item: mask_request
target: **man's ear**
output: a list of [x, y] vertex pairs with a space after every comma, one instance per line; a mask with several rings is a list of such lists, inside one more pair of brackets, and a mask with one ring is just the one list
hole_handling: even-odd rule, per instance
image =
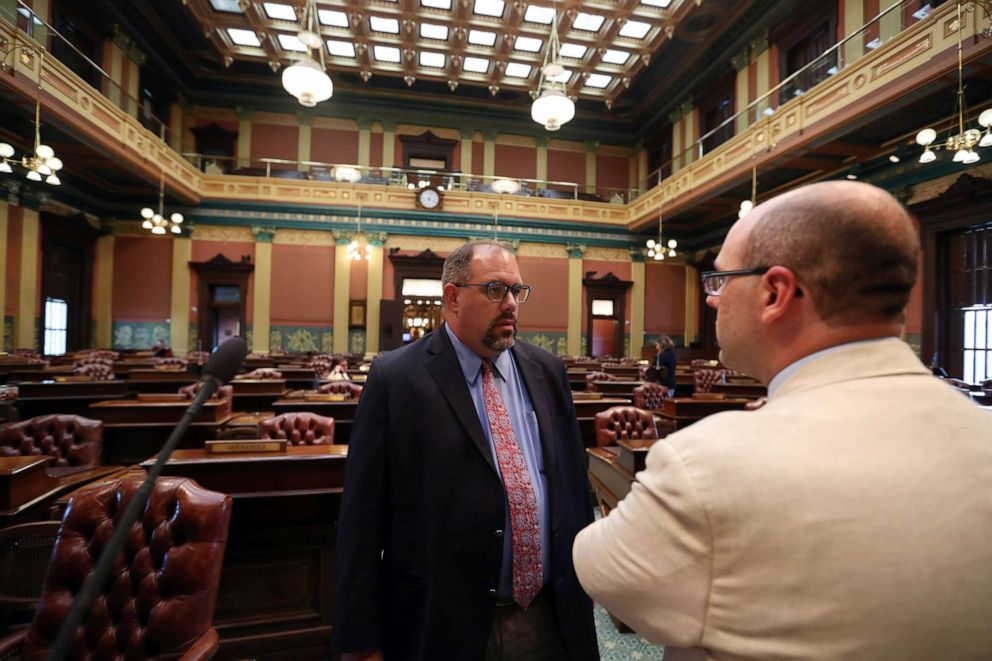
[[794, 273], [789, 269], [783, 266], [775, 266], [762, 276], [761, 286], [762, 304], [761, 318], [763, 322], [770, 323], [778, 320], [785, 316], [792, 308], [798, 297], [802, 296]]
[[443, 286], [442, 295], [444, 307], [454, 313], [458, 313], [458, 294], [459, 290], [453, 283], [448, 283]]

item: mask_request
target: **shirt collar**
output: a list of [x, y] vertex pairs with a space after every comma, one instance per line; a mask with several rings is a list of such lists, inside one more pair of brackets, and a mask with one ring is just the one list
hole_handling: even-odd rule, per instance
[[[466, 380], [470, 386], [474, 386], [478, 377], [481, 372], [482, 358], [459, 339], [446, 322], [443, 327], [447, 333], [455, 350], [459, 363]], [[508, 351], [501, 351], [492, 360], [494, 375], [505, 381], [510, 367], [508, 363], [511, 359]]]
[[837, 345], [812, 353], [790, 364], [773, 377], [768, 386], [768, 398], [773, 397], [775, 393], [781, 385], [805, 366], [818, 359], [846, 348], [875, 343], [890, 339], [887, 336], [882, 338], [875, 338], [850, 342]]

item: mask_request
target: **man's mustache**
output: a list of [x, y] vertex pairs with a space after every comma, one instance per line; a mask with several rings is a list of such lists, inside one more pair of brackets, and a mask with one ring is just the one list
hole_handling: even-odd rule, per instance
[[496, 318], [490, 323], [489, 330], [495, 329], [495, 326], [505, 321], [511, 322], [515, 330], [516, 329], [517, 323], [517, 319], [515, 315], [512, 314], [502, 315]]

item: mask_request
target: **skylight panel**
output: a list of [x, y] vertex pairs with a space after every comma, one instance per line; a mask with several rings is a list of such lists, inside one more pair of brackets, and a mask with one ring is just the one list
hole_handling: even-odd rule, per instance
[[318, 12], [318, 18], [320, 23], [328, 26], [345, 28], [349, 27], [347, 13], [339, 11], [319, 9]]
[[639, 4], [650, 6], [664, 8], [668, 8], [673, 0], [641, 0]]
[[555, 76], [551, 76], [547, 78], [554, 82], [561, 83], [568, 83], [572, 75], [571, 70], [563, 69], [561, 73]]
[[605, 19], [603, 16], [584, 13], [585, 12], [579, 12], [571, 26], [575, 29], [593, 32], [598, 32], [602, 25]]
[[532, 67], [529, 65], [515, 62], [511, 62], [506, 65], [505, 71], [505, 75], [509, 77], [520, 78], [527, 78], [530, 74]]
[[514, 49], [529, 52], [539, 52], [542, 46], [542, 41], [534, 38], [522, 36], [518, 36], [515, 41], [514, 45]]
[[524, 16], [524, 21], [542, 24], [546, 25], [551, 23], [554, 15], [554, 10], [549, 7], [543, 7], [535, 5], [529, 5]]
[[399, 34], [399, 24], [397, 19], [374, 16], [369, 17], [370, 26], [373, 31], [394, 34]]
[[601, 60], [606, 63], [621, 65], [627, 62], [630, 56], [630, 53], [626, 51], [616, 50], [607, 50]]
[[475, 0], [474, 7], [474, 13], [485, 16], [502, 17], [505, 5], [505, 3], [501, 0]]
[[269, 18], [278, 20], [297, 21], [297, 16], [293, 7], [288, 5], [276, 3], [265, 2], [263, 5], [264, 11]]
[[448, 30], [447, 26], [427, 23], [422, 23], [420, 26], [420, 33], [421, 37], [425, 38], [442, 40], [446, 40], [448, 36]]
[[377, 45], [373, 45], [373, 53], [376, 60], [385, 62], [400, 63], [400, 50], [396, 47]]
[[329, 40], [326, 42], [329, 53], [334, 56], [355, 58], [355, 52], [354, 45], [350, 42], [334, 40]]
[[421, 5], [425, 7], [449, 10], [451, 9], [451, 0], [421, 0]]
[[300, 52], [308, 52], [309, 50], [300, 40], [296, 35], [278, 34], [277, 37], [281, 47], [286, 50]]
[[253, 31], [235, 28], [227, 28], [227, 31], [233, 43], [243, 46], [260, 47], [261, 45], [257, 35]]
[[566, 43], [561, 45], [560, 53], [562, 57], [577, 59], [581, 59], [585, 54], [587, 50], [587, 47], [575, 44]]
[[494, 46], [497, 37], [496, 33], [477, 30], [469, 30], [468, 42], [471, 44], [485, 46]]
[[481, 58], [466, 56], [464, 59], [463, 67], [465, 71], [477, 73], [487, 73], [489, 66], [489, 60]]
[[240, 7], [238, 0], [210, 0], [210, 3], [214, 10], [239, 14], [243, 13]]
[[596, 73], [592, 73], [586, 80], [586, 86], [596, 88], [606, 88], [610, 83], [612, 79], [610, 76]]
[[441, 53], [426, 51], [422, 51], [419, 55], [419, 61], [421, 66], [437, 68], [443, 68], [445, 65], [445, 56]]
[[642, 39], [649, 31], [652, 25], [638, 21], [628, 20], [619, 31], [619, 35], [622, 36], [637, 39]]

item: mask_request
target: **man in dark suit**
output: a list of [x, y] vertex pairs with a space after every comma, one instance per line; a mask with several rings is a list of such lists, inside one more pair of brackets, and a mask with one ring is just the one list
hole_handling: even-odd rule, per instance
[[445, 326], [417, 342], [376, 358], [366, 383], [351, 438], [339, 527], [333, 638], [344, 659], [510, 660], [598, 658], [591, 602], [577, 582], [571, 559], [572, 538], [593, 518], [585, 457], [565, 368], [553, 354], [515, 340], [517, 311], [529, 294], [512, 253], [492, 242], [473, 242], [459, 248], [447, 258], [442, 276]]

